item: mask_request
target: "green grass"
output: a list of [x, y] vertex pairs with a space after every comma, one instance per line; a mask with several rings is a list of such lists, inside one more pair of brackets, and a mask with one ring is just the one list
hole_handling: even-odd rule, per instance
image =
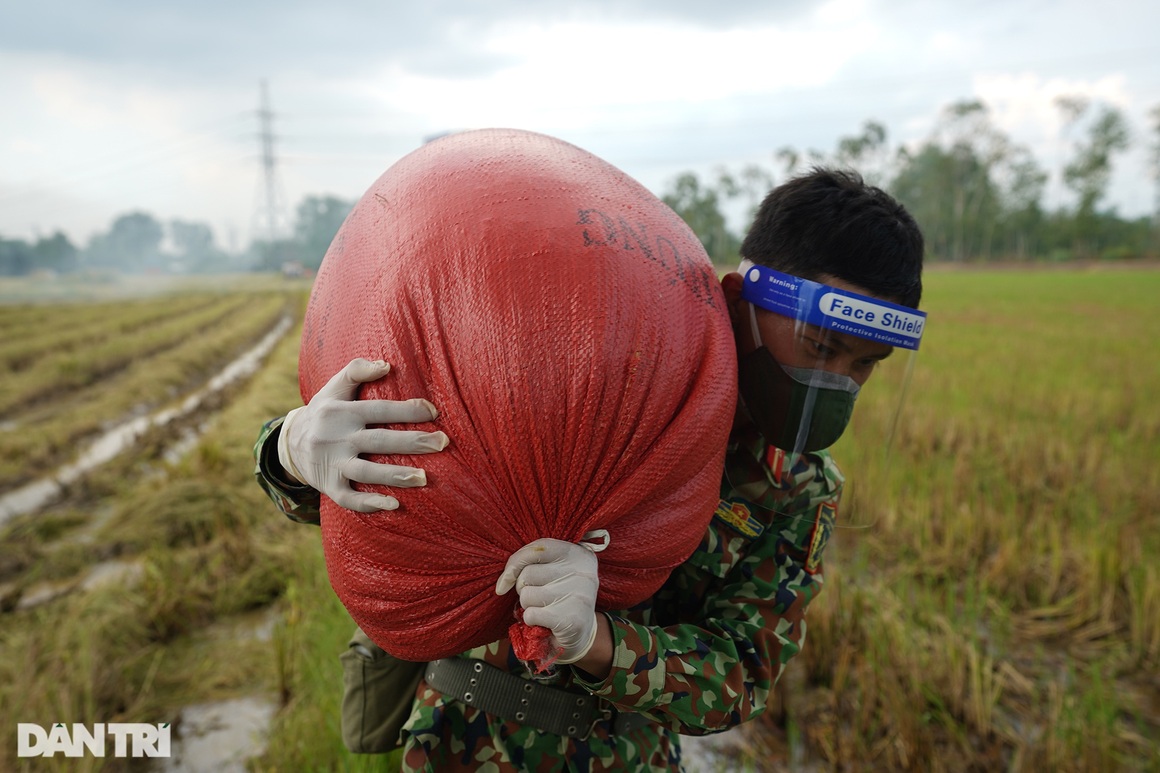
[[[826, 589], [809, 611], [807, 644], [779, 685], [776, 706], [746, 729], [753, 746], [774, 758], [848, 770], [1160, 770], [1160, 566], [1160, 359], [1154, 355], [1160, 336], [1160, 271], [931, 272], [927, 278], [928, 333], [915, 364], [905, 411], [889, 455], [883, 452], [894, 375], [886, 368], [860, 396], [853, 430], [834, 450], [849, 483], [826, 563]], [[354, 626], [328, 585], [317, 530], [283, 519], [253, 482], [250, 449], [260, 423], [299, 404], [296, 374], [297, 339], [292, 333], [249, 384], [234, 390], [194, 451], [174, 467], [157, 460], [155, 437], [139, 453], [118, 459], [51, 512], [10, 525], [0, 542], [0, 582], [66, 579], [102, 557], [142, 562], [145, 580], [131, 589], [110, 589], [0, 616], [0, 725], [51, 717], [71, 721], [167, 721], [188, 703], [256, 693], [279, 703], [267, 754], [251, 763], [254, 770], [384, 770], [397, 768], [396, 758], [350, 756], [341, 746], [338, 723], [341, 680], [338, 658]], [[271, 641], [231, 640], [220, 632], [234, 621], [269, 612], [278, 620]], [[70, 542], [96, 511], [109, 517], [81, 543]], [[0, 746], [0, 769], [18, 769], [11, 746]], [[117, 770], [115, 760], [89, 761], [87, 769]]]
[[[855, 415], [855, 432], [834, 449], [850, 481], [842, 528], [832, 544], [826, 572], [831, 586], [811, 610], [810, 640], [801, 658], [816, 690], [843, 713], [814, 739], [824, 758], [856, 770], [886, 767], [963, 769], [967, 762], [1024, 769], [1135, 770], [1160, 765], [1153, 739], [1160, 736], [1159, 687], [1151, 678], [1160, 660], [1160, 574], [1153, 566], [1160, 544], [1160, 361], [1151, 353], [1160, 339], [1160, 273], [1154, 271], [1040, 272], [930, 273], [924, 306], [930, 315], [898, 438], [888, 456], [874, 440], [884, 436], [888, 390], [867, 388]], [[1142, 697], [1123, 686], [1142, 686]]]

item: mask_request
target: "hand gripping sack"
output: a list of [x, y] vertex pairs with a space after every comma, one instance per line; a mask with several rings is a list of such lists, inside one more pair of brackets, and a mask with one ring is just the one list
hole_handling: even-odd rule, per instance
[[372, 457], [427, 469], [427, 487], [392, 491], [403, 504], [398, 511], [359, 515], [323, 497], [322, 544], [332, 587], [359, 626], [384, 649], [399, 658], [428, 661], [503, 638], [515, 614], [516, 593], [499, 598], [493, 588], [510, 554], [539, 537], [578, 541], [590, 530], [606, 529], [611, 542], [599, 556], [599, 609], [622, 609], [648, 598], [699, 544], [715, 506], [736, 391], [735, 349], [719, 283], [700, 242], [676, 214], [629, 176], [589, 153], [552, 137], [517, 130], [483, 130], [451, 135], [420, 147], [387, 170], [357, 203], [325, 255], [308, 304], [300, 353], [300, 392], [307, 401], [351, 358], [383, 359], [393, 365], [390, 375], [361, 389], [360, 399], [429, 398], [441, 411], [437, 421], [411, 428], [446, 431], [452, 445], [436, 455]]

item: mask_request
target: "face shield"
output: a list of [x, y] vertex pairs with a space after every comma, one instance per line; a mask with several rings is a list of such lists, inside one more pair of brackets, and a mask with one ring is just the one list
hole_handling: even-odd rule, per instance
[[741, 270], [744, 279], [742, 298], [749, 303], [748, 324], [756, 348], [739, 359], [739, 388], [743, 406], [767, 441], [786, 452], [797, 454], [829, 448], [848, 427], [856, 400], [864, 387], [891, 393], [884, 401], [876, 394], [875, 406], [889, 405], [888, 444], [905, 399], [905, 392], [926, 321], [924, 312], [841, 288], [804, 279], [743, 260]]

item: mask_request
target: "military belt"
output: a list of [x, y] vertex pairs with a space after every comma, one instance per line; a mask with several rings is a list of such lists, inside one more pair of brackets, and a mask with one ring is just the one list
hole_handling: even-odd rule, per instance
[[533, 682], [476, 659], [460, 658], [446, 658], [429, 662], [425, 675], [427, 684], [447, 697], [460, 701], [506, 721], [512, 721], [553, 734], [586, 740], [599, 723], [608, 722], [611, 734], [623, 734], [646, 725], [651, 721], [641, 714], [617, 711], [603, 700], [590, 694]]

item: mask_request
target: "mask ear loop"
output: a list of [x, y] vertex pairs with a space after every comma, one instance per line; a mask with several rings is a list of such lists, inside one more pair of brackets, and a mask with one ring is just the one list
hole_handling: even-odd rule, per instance
[[755, 306], [752, 302], [748, 302], [751, 331], [756, 347], [761, 348], [763, 344], [758, 326], [756, 320], [756, 315]]

